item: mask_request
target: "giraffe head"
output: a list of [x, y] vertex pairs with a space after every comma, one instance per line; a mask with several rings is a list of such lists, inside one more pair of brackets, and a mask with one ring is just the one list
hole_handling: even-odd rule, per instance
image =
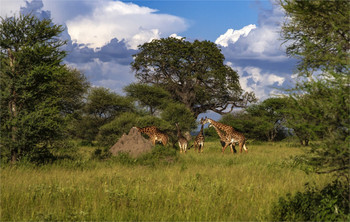
[[201, 125], [202, 123], [203, 125], [207, 123], [210, 123], [210, 126], [212, 122], [210, 118], [205, 117], [204, 120], [202, 117], [201, 121]]

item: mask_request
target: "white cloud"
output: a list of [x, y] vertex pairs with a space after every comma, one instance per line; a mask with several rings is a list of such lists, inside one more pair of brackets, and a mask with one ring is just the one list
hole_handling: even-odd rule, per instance
[[43, 9], [51, 12], [51, 16], [54, 22], [59, 24], [63, 24], [67, 21], [73, 19], [78, 16], [85, 16], [92, 13], [93, 9], [96, 8], [97, 3], [98, 4], [104, 4], [104, 2], [100, 0], [99, 1], [85, 0], [42, 0], [42, 1], [44, 5]]
[[146, 7], [142, 7], [132, 3], [126, 3], [118, 1], [103, 0], [105, 1], [96, 3], [93, 11], [87, 15], [78, 16], [66, 22], [70, 36], [78, 43], [88, 44], [91, 47], [96, 48], [101, 47], [107, 43], [113, 38], [121, 40], [124, 38], [129, 48], [135, 49], [137, 45], [151, 40], [155, 38], [159, 38], [161, 35], [168, 36], [172, 33], [184, 31], [187, 27], [186, 21], [180, 17], [164, 14], [155, 14], [157, 10]]
[[92, 61], [85, 63], [68, 63], [69, 66], [76, 68], [84, 73], [93, 86], [101, 86], [109, 88], [120, 94], [124, 94], [123, 93], [122, 89], [130, 83], [135, 82], [135, 78], [133, 74], [129, 65], [124, 65], [113, 62], [114, 61], [108, 62], [104, 62], [97, 58]]
[[215, 43], [222, 46], [227, 47], [229, 43], [230, 44], [234, 44], [241, 36], [246, 37], [250, 32], [252, 30], [256, 28], [256, 25], [252, 24], [246, 26], [239, 30], [229, 29], [228, 28], [227, 32], [216, 39]]
[[175, 33], [172, 34], [168, 37], [170, 37], [178, 39], [182, 39], [184, 37], [180, 36], [179, 36]]
[[0, 3], [0, 16], [4, 18], [7, 17], [13, 16], [14, 14], [18, 14], [20, 10], [20, 8], [26, 5], [24, 0], [1, 0]]
[[242, 89], [248, 92], [254, 92], [259, 100], [263, 100], [274, 94], [277, 94], [279, 91], [275, 88], [282, 87], [285, 82], [286, 78], [276, 75], [277, 74], [267, 72], [258, 67], [250, 66], [245, 67], [235, 66], [230, 62], [225, 63], [237, 71], [240, 77], [240, 82]]
[[228, 30], [225, 34], [220, 36], [215, 43], [225, 46], [222, 50], [227, 60], [238, 59], [251, 59], [275, 61], [278, 62], [287, 60], [288, 58], [285, 53], [285, 47], [280, 39], [280, 34], [282, 22], [284, 18], [284, 13], [282, 7], [274, 5], [272, 9], [268, 10], [262, 10], [259, 15], [259, 21], [257, 26], [249, 25], [240, 30], [232, 31]]
[[277, 5], [273, 5], [271, 9], [261, 9], [259, 13], [259, 19], [256, 28], [250, 30], [246, 35], [237, 33], [235, 36], [233, 31], [227, 32], [218, 39], [216, 43], [220, 43], [222, 52], [226, 60], [226, 64], [230, 66], [237, 71], [240, 77], [240, 83], [243, 90], [250, 92], [254, 92], [257, 98], [261, 101], [277, 94], [283, 94], [284, 89], [292, 87], [294, 83], [292, 74], [297, 60], [286, 57], [285, 46], [283, 46], [280, 34], [281, 26], [284, 19], [284, 13], [281, 7]]
[[140, 45], [146, 42], [149, 42], [154, 39], [159, 39], [160, 37], [160, 32], [158, 29], [144, 30], [141, 29], [138, 33], [133, 36], [128, 42], [128, 44], [129, 48], [133, 49], [137, 49], [138, 47], [138, 45]]

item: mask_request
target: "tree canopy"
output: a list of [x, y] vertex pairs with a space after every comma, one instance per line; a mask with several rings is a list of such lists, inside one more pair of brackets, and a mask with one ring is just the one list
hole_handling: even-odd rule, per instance
[[144, 107], [146, 107], [151, 115], [155, 115], [156, 111], [162, 108], [164, 108], [171, 98], [170, 94], [167, 91], [160, 87], [147, 85], [148, 84], [142, 84], [132, 83], [124, 88], [125, 93], [126, 91], [127, 96], [132, 98], [138, 101], [139, 102], [139, 106]]
[[139, 52], [134, 56], [135, 60], [131, 65], [141, 83], [157, 85], [161, 87], [170, 93], [174, 100], [183, 103], [193, 114], [196, 118], [199, 114], [210, 110], [222, 114], [226, 113], [236, 107], [245, 107], [247, 103], [255, 100], [254, 93], [244, 93], [240, 85], [238, 74], [230, 67], [224, 64], [224, 57], [218, 47], [213, 43], [209, 41], [201, 41], [197, 40], [190, 42], [183, 39], [170, 38], [154, 40], [139, 47]]
[[299, 67], [299, 73], [310, 78], [306, 81], [299, 82], [294, 92], [291, 96], [296, 103], [295, 110], [291, 110], [298, 121], [297, 126], [305, 131], [301, 132], [313, 135], [322, 140], [322, 144], [314, 145], [307, 156], [308, 162], [313, 164], [319, 173], [324, 172], [337, 172], [341, 175], [349, 179], [348, 172], [350, 168], [349, 157], [350, 101], [350, 74], [349, 70], [350, 30], [350, 2], [333, 0], [329, 1], [306, 1], [280, 0], [281, 6], [285, 9], [287, 16], [286, 21], [282, 28], [282, 35], [286, 42], [287, 46], [287, 53], [300, 59]]
[[288, 17], [282, 28], [282, 33], [283, 37], [286, 41], [287, 49], [287, 54], [300, 59], [299, 68], [300, 71], [314, 71], [320, 69], [339, 71], [344, 71], [348, 70], [349, 61], [350, 39], [349, 29], [350, 25], [350, 1], [336, 0], [322, 1], [324, 0], [308, 1], [282, 0], [280, 2]]
[[[10, 153], [11, 159], [14, 163], [19, 157], [35, 152], [36, 149], [44, 149], [50, 146], [51, 143], [63, 137], [65, 125], [65, 117], [73, 111], [79, 105], [79, 101], [84, 93], [88, 85], [84, 76], [76, 70], [70, 69], [61, 62], [67, 53], [60, 48], [66, 43], [58, 37], [63, 30], [62, 26], [52, 24], [52, 20], [40, 20], [33, 16], [29, 15], [20, 15], [19, 17], [1, 18], [0, 30], [1, 30], [0, 40], [1, 78], [0, 86], [1, 98], [1, 144], [2, 154], [6, 153]], [[72, 84], [68, 88], [67, 84]]]

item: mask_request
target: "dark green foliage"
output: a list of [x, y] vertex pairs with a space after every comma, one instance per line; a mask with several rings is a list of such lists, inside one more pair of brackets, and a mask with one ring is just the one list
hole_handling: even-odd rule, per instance
[[143, 44], [140, 48], [139, 53], [135, 55], [135, 60], [132, 64], [132, 67], [136, 73], [136, 76], [142, 83], [156, 85], [168, 91], [174, 100], [183, 104], [193, 113], [194, 117], [209, 110], [219, 113], [225, 113], [227, 108], [245, 106], [247, 103], [255, 100], [254, 94], [248, 93], [243, 94], [239, 81], [239, 75], [228, 66], [224, 64], [224, 58], [216, 44], [208, 41], [198, 41], [190, 42], [183, 39], [170, 38], [154, 40], [152, 42]]
[[174, 127], [177, 122], [182, 132], [189, 131], [193, 130], [196, 126], [196, 121], [191, 112], [184, 104], [176, 103], [169, 103], [166, 108], [165, 108], [161, 114], [162, 119], [166, 121], [171, 125], [173, 130], [177, 129]]
[[281, 197], [277, 203], [272, 207], [272, 216], [273, 221], [349, 221], [350, 217], [349, 204], [349, 185], [335, 180], [332, 184], [329, 184], [322, 189], [317, 189], [309, 185], [306, 186], [306, 190], [303, 192], [298, 192], [294, 195], [289, 194], [285, 197]]
[[349, 173], [350, 165], [349, 158], [350, 154], [349, 147], [350, 111], [350, 82], [349, 61], [350, 1], [302, 1], [282, 0], [281, 4], [289, 17], [284, 25], [282, 34], [287, 44], [287, 54], [299, 58], [300, 62], [298, 67], [299, 75], [307, 78], [298, 83], [291, 96], [289, 109], [286, 113], [288, 126], [294, 129], [302, 144], [307, 145], [309, 140], [318, 140], [318, 143], [311, 144], [311, 148], [306, 150], [306, 154], [299, 159], [310, 165], [318, 173], [335, 173], [339, 181], [328, 185], [321, 190], [308, 187], [306, 191], [286, 198], [281, 198], [273, 212], [274, 219], [279, 221], [283, 220], [322, 221], [349, 220]]
[[350, 1], [336, 0], [325, 1], [321, 0], [309, 1], [280, 0], [282, 6], [291, 19], [286, 20], [286, 23], [283, 25], [282, 34], [287, 43], [287, 54], [300, 59], [299, 70], [301, 71], [312, 72], [318, 69], [329, 70], [336, 70], [340, 72], [348, 70], [349, 61], [350, 37], [349, 33], [350, 25]]
[[125, 90], [128, 96], [138, 101], [140, 106], [142, 107], [146, 107], [151, 115], [155, 115], [157, 110], [158, 111], [165, 108], [166, 104], [172, 101], [170, 94], [162, 88], [160, 87], [154, 86], [150, 86], [146, 84], [139, 84], [133, 83], [124, 88], [124, 92]]
[[137, 120], [139, 117], [137, 114], [133, 113], [124, 113], [119, 116], [112, 121], [104, 125], [100, 128], [98, 137], [97, 138], [98, 143], [103, 146], [109, 147], [116, 143], [121, 136], [125, 133], [127, 134], [130, 130], [132, 127], [137, 125]]
[[61, 70], [66, 73], [64, 73], [64, 78], [59, 79], [60, 83], [60, 87], [58, 89], [58, 94], [61, 99], [60, 104], [63, 113], [70, 116], [74, 114], [77, 110], [82, 108], [84, 104], [83, 103], [83, 96], [87, 91], [89, 89], [90, 85], [85, 76], [79, 70], [70, 68], [65, 65], [65, 69]]
[[348, 169], [350, 169], [349, 154], [350, 104], [350, 71], [348, 67], [350, 43], [349, 39], [350, 27], [349, 23], [350, 7], [350, 1], [291, 1], [287, 0], [280, 3], [286, 11], [287, 15], [291, 17], [283, 26], [283, 38], [288, 42], [287, 53], [302, 59], [299, 68], [300, 74], [309, 79], [299, 83], [291, 95], [294, 105], [288, 114], [292, 117], [288, 123], [295, 131], [301, 140], [315, 139], [323, 141], [319, 144], [314, 144], [308, 153], [308, 162], [314, 166], [319, 173], [336, 172], [340, 176], [344, 176], [349, 181]]
[[101, 149], [103, 148], [96, 148], [92, 154], [91, 158], [94, 159], [103, 160], [107, 159], [111, 157], [111, 152], [109, 152], [109, 148], [105, 147], [107, 148]]
[[20, 17], [2, 18], [0, 26], [1, 33], [0, 37], [1, 79], [0, 85], [1, 99], [1, 151], [10, 154], [6, 157], [13, 162], [20, 158], [51, 149], [54, 141], [64, 138], [67, 115], [71, 113], [79, 106], [79, 102], [88, 85], [84, 77], [77, 71], [68, 68], [61, 63], [66, 53], [60, 49], [66, 43], [58, 37], [63, 30], [62, 26], [52, 24], [52, 20], [40, 20], [30, 15], [26, 16], [20, 15]]
[[204, 133], [206, 142], [207, 141], [216, 140], [220, 138], [213, 127], [206, 127], [208, 128], [204, 128]]
[[115, 93], [106, 88], [102, 87], [95, 87], [97, 88], [92, 88], [88, 95], [86, 103], [84, 107], [84, 113], [102, 121], [103, 124], [113, 119], [121, 113], [133, 111], [134, 108], [132, 104], [130, 99], [126, 98]]
[[76, 113], [76, 115], [72, 121], [72, 125], [71, 132], [75, 137], [82, 139], [86, 142], [92, 144], [99, 132], [99, 128], [115, 119], [117, 116], [121, 115], [126, 112], [134, 112], [134, 107], [130, 99], [119, 95], [113, 92], [108, 89], [101, 87], [91, 89], [88, 95], [85, 103], [79, 113]]
[[257, 129], [254, 129], [255, 133], [263, 133], [265, 140], [274, 141], [278, 135], [278, 134], [282, 134], [285, 128], [284, 127], [285, 118], [284, 111], [286, 108], [288, 102], [286, 98], [271, 98], [264, 100], [261, 104], [253, 105], [247, 108], [245, 111], [253, 117], [253, 121], [256, 120]]

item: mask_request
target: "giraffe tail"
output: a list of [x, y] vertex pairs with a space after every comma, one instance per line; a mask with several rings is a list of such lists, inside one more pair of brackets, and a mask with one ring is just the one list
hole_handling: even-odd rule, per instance
[[243, 146], [243, 147], [246, 153], [247, 151], [248, 153], [248, 147], [247, 149], [245, 142]]

